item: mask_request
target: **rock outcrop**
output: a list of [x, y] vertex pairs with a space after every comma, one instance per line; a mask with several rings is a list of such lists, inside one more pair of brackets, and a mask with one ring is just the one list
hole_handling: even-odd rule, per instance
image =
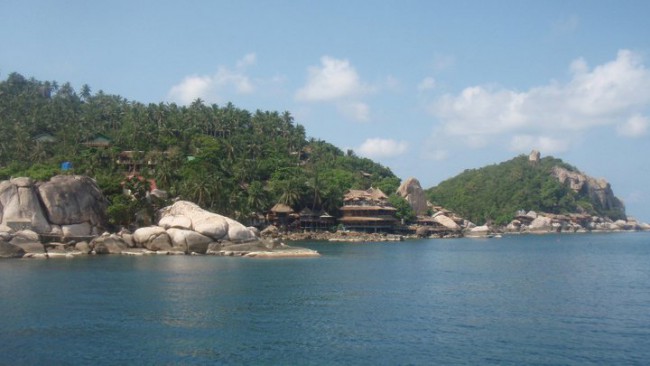
[[0, 258], [20, 258], [24, 256], [25, 252], [23, 249], [18, 246], [12, 244], [0, 239]]
[[198, 205], [187, 201], [177, 201], [176, 203], [160, 210], [160, 215], [159, 226], [165, 229], [172, 228], [190, 230], [216, 241], [225, 240], [233, 242], [244, 242], [257, 240], [255, 233], [250, 229], [238, 222], [227, 217], [201, 209]]
[[508, 224], [505, 228], [505, 233], [531, 233], [535, 234], [560, 233], [610, 232], [627, 231], [646, 231], [650, 230], [650, 225], [637, 222], [633, 217], [626, 220], [618, 220], [614, 221], [606, 217], [593, 216], [585, 214], [570, 214], [564, 215], [545, 213], [536, 213], [531, 211], [527, 214], [519, 216]]
[[467, 230], [464, 235], [469, 238], [484, 238], [489, 236], [491, 231], [490, 232], [490, 228], [486, 225], [482, 225], [484, 226], [477, 226]]
[[556, 165], [552, 170], [552, 174], [561, 184], [566, 184], [575, 192], [585, 194], [603, 210], [617, 213], [624, 217], [625, 215], [625, 208], [623, 202], [615, 196], [609, 183], [604, 179], [597, 179], [584, 174], [580, 172], [571, 171], [565, 168]]
[[419, 181], [414, 177], [409, 178], [401, 184], [396, 193], [400, 196], [407, 200], [416, 215], [422, 215], [426, 214], [428, 208], [427, 205], [427, 201], [425, 193], [421, 186]]
[[433, 216], [434, 223], [435, 222], [441, 225], [450, 230], [455, 231], [459, 231], [463, 228], [459, 225], [452, 219], [444, 214], [437, 214]]
[[74, 176], [63, 175], [53, 177], [49, 182], [37, 183], [29, 178], [17, 178], [0, 182], [0, 225], [5, 229], [17, 231], [23, 229], [29, 229], [39, 234], [51, 234], [69, 237], [91, 236], [100, 234], [106, 225], [106, 216], [107, 202], [94, 180], [84, 176]]

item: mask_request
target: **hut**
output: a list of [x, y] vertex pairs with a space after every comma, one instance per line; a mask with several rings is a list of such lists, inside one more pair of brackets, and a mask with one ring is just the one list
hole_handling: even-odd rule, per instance
[[35, 135], [32, 139], [33, 141], [37, 143], [51, 143], [56, 141], [56, 138], [50, 133], [46, 132]]
[[269, 222], [278, 227], [282, 227], [282, 226], [286, 227], [293, 222], [293, 217], [294, 211], [289, 205], [278, 203], [272, 207], [268, 216]]
[[311, 231], [319, 229], [320, 213], [315, 212], [308, 208], [304, 208], [299, 214], [300, 224], [300, 228], [304, 230], [309, 230]]
[[323, 212], [320, 216], [320, 224], [322, 229], [328, 229], [336, 225], [336, 218], [328, 213], [327, 212]]

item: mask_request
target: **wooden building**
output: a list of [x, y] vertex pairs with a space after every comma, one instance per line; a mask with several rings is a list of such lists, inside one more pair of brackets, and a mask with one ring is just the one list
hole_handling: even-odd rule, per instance
[[380, 189], [371, 187], [367, 190], [349, 190], [344, 197], [344, 205], [341, 209], [342, 217], [339, 221], [347, 229], [358, 231], [373, 232], [388, 232], [393, 231], [397, 223], [396, 214], [396, 209], [389, 204], [388, 198]]
[[323, 211], [315, 211], [308, 208], [304, 208], [299, 214], [300, 224], [300, 229], [311, 231], [315, 231], [326, 230], [336, 225], [336, 218]]
[[295, 219], [295, 213], [293, 209], [289, 206], [281, 203], [278, 203], [272, 207], [268, 215], [268, 221], [275, 226], [280, 227], [288, 228], [288, 226], [292, 224]]

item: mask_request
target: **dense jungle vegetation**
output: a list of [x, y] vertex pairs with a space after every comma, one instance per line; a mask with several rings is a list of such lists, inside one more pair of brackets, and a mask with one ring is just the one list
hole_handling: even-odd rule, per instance
[[581, 212], [606, 216], [615, 219], [625, 217], [624, 212], [607, 212], [584, 192], [577, 193], [561, 183], [550, 174], [554, 166], [561, 166], [573, 172], [578, 169], [554, 157], [545, 157], [534, 163], [529, 161], [528, 156], [522, 155], [502, 163], [488, 166], [478, 169], [470, 169], [427, 190], [429, 200], [454, 211], [473, 222], [481, 224], [490, 221], [498, 225], [505, 225], [514, 218], [518, 210], [531, 210], [542, 212], [560, 214]]
[[[172, 103], [144, 104], [99, 91], [94, 94], [88, 85], [83, 85], [78, 92], [68, 83], [60, 85], [56, 82], [29, 79], [17, 73], [11, 73], [0, 85], [0, 180], [14, 176], [28, 176], [42, 181], [60, 173], [63, 162], [70, 162], [72, 169], [66, 172], [94, 177], [110, 201], [109, 213], [114, 224], [128, 224], [138, 206], [121, 195], [124, 183], [137, 193], [146, 191], [147, 180], [129, 179], [129, 175], [154, 180], [159, 188], [168, 191], [170, 196], [190, 200], [209, 210], [227, 215], [244, 222], [255, 213], [265, 213], [278, 201], [299, 210], [303, 208], [322, 209], [335, 216], [342, 203], [343, 193], [349, 188], [364, 189], [372, 185], [389, 194], [397, 189], [400, 180], [389, 169], [368, 159], [356, 156], [351, 149], [345, 152], [325, 141], [307, 137], [304, 127], [294, 121], [290, 113], [258, 110], [252, 113], [229, 104], [220, 106], [197, 100], [187, 107]], [[132, 164], [117, 163], [128, 150]], [[98, 138], [108, 142], [108, 146], [91, 146]]]

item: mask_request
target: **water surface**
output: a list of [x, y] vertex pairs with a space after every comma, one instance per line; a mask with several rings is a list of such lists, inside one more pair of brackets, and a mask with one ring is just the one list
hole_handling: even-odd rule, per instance
[[323, 253], [321, 258], [268, 259], [182, 256], [101, 256], [70, 259], [0, 260], [0, 364], [387, 364], [645, 364], [650, 358], [650, 235], [646, 233], [583, 235], [507, 236], [501, 239], [420, 240], [397, 243], [300, 243]]

